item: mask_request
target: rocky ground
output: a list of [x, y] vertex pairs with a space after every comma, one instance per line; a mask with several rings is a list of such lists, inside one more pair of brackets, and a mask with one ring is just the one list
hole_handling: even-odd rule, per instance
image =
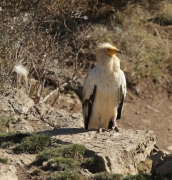
[[[2, 103], [0, 110], [2, 121], [7, 117], [11, 117], [5, 123], [3, 131], [10, 132], [31, 133], [35, 131], [42, 135], [51, 135], [51, 146], [48, 148], [55, 148], [67, 144], [80, 144], [85, 146], [87, 150], [87, 155], [96, 159], [96, 165], [97, 169], [92, 172], [87, 169], [80, 168], [79, 173], [86, 179], [93, 179], [95, 172], [106, 172], [125, 175], [138, 173], [138, 168], [142, 162], [146, 162], [149, 156], [149, 162], [141, 168], [143, 172], [149, 173], [153, 162], [153, 166], [152, 173], [169, 175], [172, 171], [172, 164], [170, 152], [171, 150], [171, 144], [170, 133], [171, 129], [170, 116], [171, 109], [170, 102], [160, 97], [158, 103], [153, 101], [154, 96], [145, 101], [129, 92], [125, 104], [123, 118], [118, 122], [121, 128], [119, 132], [107, 131], [109, 132], [98, 133], [95, 131], [88, 131], [84, 130], [82, 116], [78, 109], [81, 108], [80, 103], [76, 103], [77, 96], [69, 95], [66, 97], [71, 101], [64, 101], [63, 108], [66, 102], [71, 107], [73, 102], [77, 107], [78, 105], [76, 112], [70, 113], [62, 109], [54, 108], [47, 104], [43, 103], [35, 105], [32, 99], [27, 96], [23, 91], [15, 89], [7, 92], [0, 96], [0, 99]], [[51, 174], [50, 170], [42, 172], [40, 176], [37, 170], [38, 167], [34, 164], [38, 153], [27, 154], [29, 153], [17, 153], [13, 151], [14, 146], [10, 147], [3, 147], [4, 137], [2, 134], [0, 139], [1, 145], [0, 152], [1, 162], [0, 166], [1, 172], [0, 179], [6, 180], [29, 179], [48, 179]], [[158, 150], [157, 144], [161, 149], [170, 151], [168, 152]], [[42, 170], [46, 165], [46, 160], [42, 165]]]

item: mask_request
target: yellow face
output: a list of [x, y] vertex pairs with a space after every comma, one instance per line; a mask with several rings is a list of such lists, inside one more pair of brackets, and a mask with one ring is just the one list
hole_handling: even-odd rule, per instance
[[107, 55], [111, 57], [116, 54], [118, 53], [122, 54], [120, 50], [119, 50], [113, 46], [110, 46], [105, 49]]

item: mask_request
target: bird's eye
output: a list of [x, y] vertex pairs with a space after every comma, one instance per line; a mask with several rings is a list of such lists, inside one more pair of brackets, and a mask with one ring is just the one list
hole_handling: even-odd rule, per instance
[[110, 48], [106, 49], [109, 51], [110, 51]]

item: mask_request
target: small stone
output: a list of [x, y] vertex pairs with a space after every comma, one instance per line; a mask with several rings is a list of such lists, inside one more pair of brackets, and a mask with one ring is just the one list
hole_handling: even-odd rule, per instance
[[42, 168], [43, 166], [44, 168], [48, 166], [48, 162], [43, 162], [42, 164]]
[[73, 113], [72, 116], [72, 118], [78, 118], [80, 114], [78, 113]]

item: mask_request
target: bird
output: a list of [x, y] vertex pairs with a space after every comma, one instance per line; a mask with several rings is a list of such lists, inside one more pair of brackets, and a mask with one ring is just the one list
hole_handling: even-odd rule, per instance
[[122, 52], [114, 46], [109, 43], [102, 43], [97, 46], [96, 51], [96, 56], [97, 62], [96, 66], [89, 71], [84, 82], [82, 94], [82, 109], [83, 113], [84, 125], [85, 129], [96, 129], [100, 132], [105, 130], [110, 129], [117, 131], [119, 131], [119, 127], [115, 121], [121, 118], [125, 96], [126, 98], [126, 79], [124, 73], [120, 68], [120, 59], [115, 54], [122, 54]]

